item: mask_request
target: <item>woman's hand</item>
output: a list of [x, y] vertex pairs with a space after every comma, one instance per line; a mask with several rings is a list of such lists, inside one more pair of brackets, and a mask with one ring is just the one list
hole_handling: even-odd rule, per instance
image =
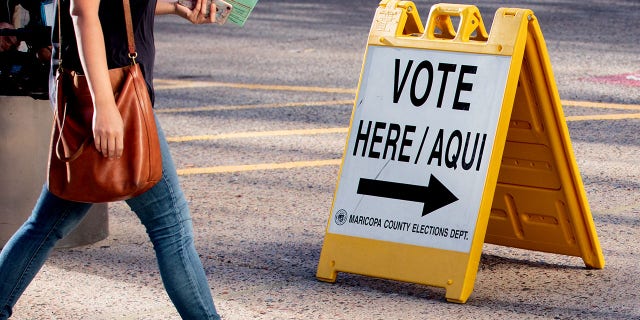
[[210, 8], [209, 14], [207, 17], [207, 0], [195, 0], [196, 4], [194, 8], [190, 9], [177, 3], [176, 4], [176, 8], [178, 15], [188, 20], [194, 24], [214, 23], [216, 15], [215, 14], [216, 10], [215, 6], [212, 1]]
[[160, 15], [165, 14], [175, 14], [195, 24], [208, 24], [216, 22], [216, 5], [212, 2], [210, 6], [210, 13], [207, 17], [207, 0], [195, 0], [195, 5], [193, 9], [190, 9], [185, 6], [181, 5], [177, 2], [166, 2], [161, 0], [157, 2], [156, 9], [156, 14]]
[[[18, 46], [18, 42], [16, 37], [14, 36], [0, 36], [0, 52], [4, 52], [9, 51], [14, 49]], [[13, 25], [6, 22], [0, 22], [0, 29], [14, 29]]]
[[103, 106], [94, 108], [93, 127], [93, 132], [95, 147], [102, 153], [104, 157], [112, 158], [116, 159], [121, 157], [123, 152], [124, 138], [124, 130], [122, 118], [116, 106]]

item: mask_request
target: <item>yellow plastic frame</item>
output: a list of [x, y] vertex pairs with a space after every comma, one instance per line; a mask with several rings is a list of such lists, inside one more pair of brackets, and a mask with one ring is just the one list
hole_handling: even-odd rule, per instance
[[[465, 253], [329, 233], [327, 228], [317, 271], [317, 278], [322, 281], [335, 282], [338, 271], [428, 285], [445, 288], [447, 301], [465, 303], [473, 289], [484, 241], [503, 245], [582, 257], [587, 267], [604, 268], [604, 261], [584, 190], [571, 147], [570, 140], [542, 34], [533, 12], [527, 9], [501, 8], [496, 12], [490, 34], [486, 32], [478, 8], [471, 5], [437, 4], [431, 8], [426, 28], [422, 26], [416, 7], [411, 1], [382, 0], [378, 8], [371, 27], [367, 46], [389, 46], [433, 50], [511, 56], [511, 63], [501, 111], [470, 252]], [[535, 169], [550, 171], [541, 183]], [[545, 151], [542, 156], [528, 151], [527, 145]], [[452, 16], [461, 18], [456, 29], [452, 24]], [[551, 208], [551, 212], [534, 212]]]

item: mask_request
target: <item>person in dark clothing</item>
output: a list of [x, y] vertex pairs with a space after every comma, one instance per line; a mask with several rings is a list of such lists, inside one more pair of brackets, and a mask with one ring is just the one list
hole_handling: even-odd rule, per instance
[[[20, 27], [35, 28], [46, 26], [45, 17], [42, 16], [42, 9], [43, 3], [39, 0], [5, 0], [0, 2], [0, 29], [7, 29], [12, 30]], [[4, 52], [14, 50], [18, 45], [20, 41], [15, 35], [10, 36], [0, 35], [0, 52]], [[29, 18], [27, 26], [18, 26], [14, 25], [14, 15], [16, 12], [19, 5], [21, 7], [29, 13]], [[43, 47], [47, 47], [49, 42], [48, 35], [44, 35], [38, 39], [35, 44], [38, 48]]]
[[[11, 0], [5, 0], [4, 3], [1, 3], [0, 14], [0, 29], [15, 29], [15, 26], [13, 24], [13, 15], [15, 11], [15, 7], [17, 6], [17, 1]], [[0, 52], [4, 52], [15, 49], [18, 44], [17, 38], [14, 36], [8, 36], [0, 35]]]
[[48, 80], [51, 56], [51, 29], [46, 20], [47, 8], [52, 8], [51, 0], [0, 0], [0, 95], [28, 95], [38, 99], [47, 99]]

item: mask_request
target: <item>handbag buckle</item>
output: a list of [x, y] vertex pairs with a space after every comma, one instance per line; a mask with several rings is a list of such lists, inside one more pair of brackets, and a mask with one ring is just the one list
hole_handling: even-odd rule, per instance
[[134, 59], [136, 59], [138, 55], [137, 52], [132, 52], [134, 53], [129, 53], [128, 55], [131, 60], [133, 64], [136, 64], [136, 60]]

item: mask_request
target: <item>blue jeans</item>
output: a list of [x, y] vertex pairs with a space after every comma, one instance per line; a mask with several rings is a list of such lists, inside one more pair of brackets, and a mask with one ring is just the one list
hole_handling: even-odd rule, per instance
[[[170, 298], [183, 319], [220, 319], [216, 311], [203, 267], [194, 245], [192, 224], [187, 202], [180, 187], [177, 175], [164, 134], [158, 123], [163, 162], [163, 179], [151, 189], [143, 194], [126, 202], [136, 214], [145, 227], [154, 248], [164, 286]], [[13, 306], [42, 266], [57, 242], [76, 227], [90, 208], [91, 204], [73, 202], [61, 199], [50, 193], [45, 186], [30, 217], [7, 243], [0, 253], [0, 319], [6, 319], [11, 315]]]

